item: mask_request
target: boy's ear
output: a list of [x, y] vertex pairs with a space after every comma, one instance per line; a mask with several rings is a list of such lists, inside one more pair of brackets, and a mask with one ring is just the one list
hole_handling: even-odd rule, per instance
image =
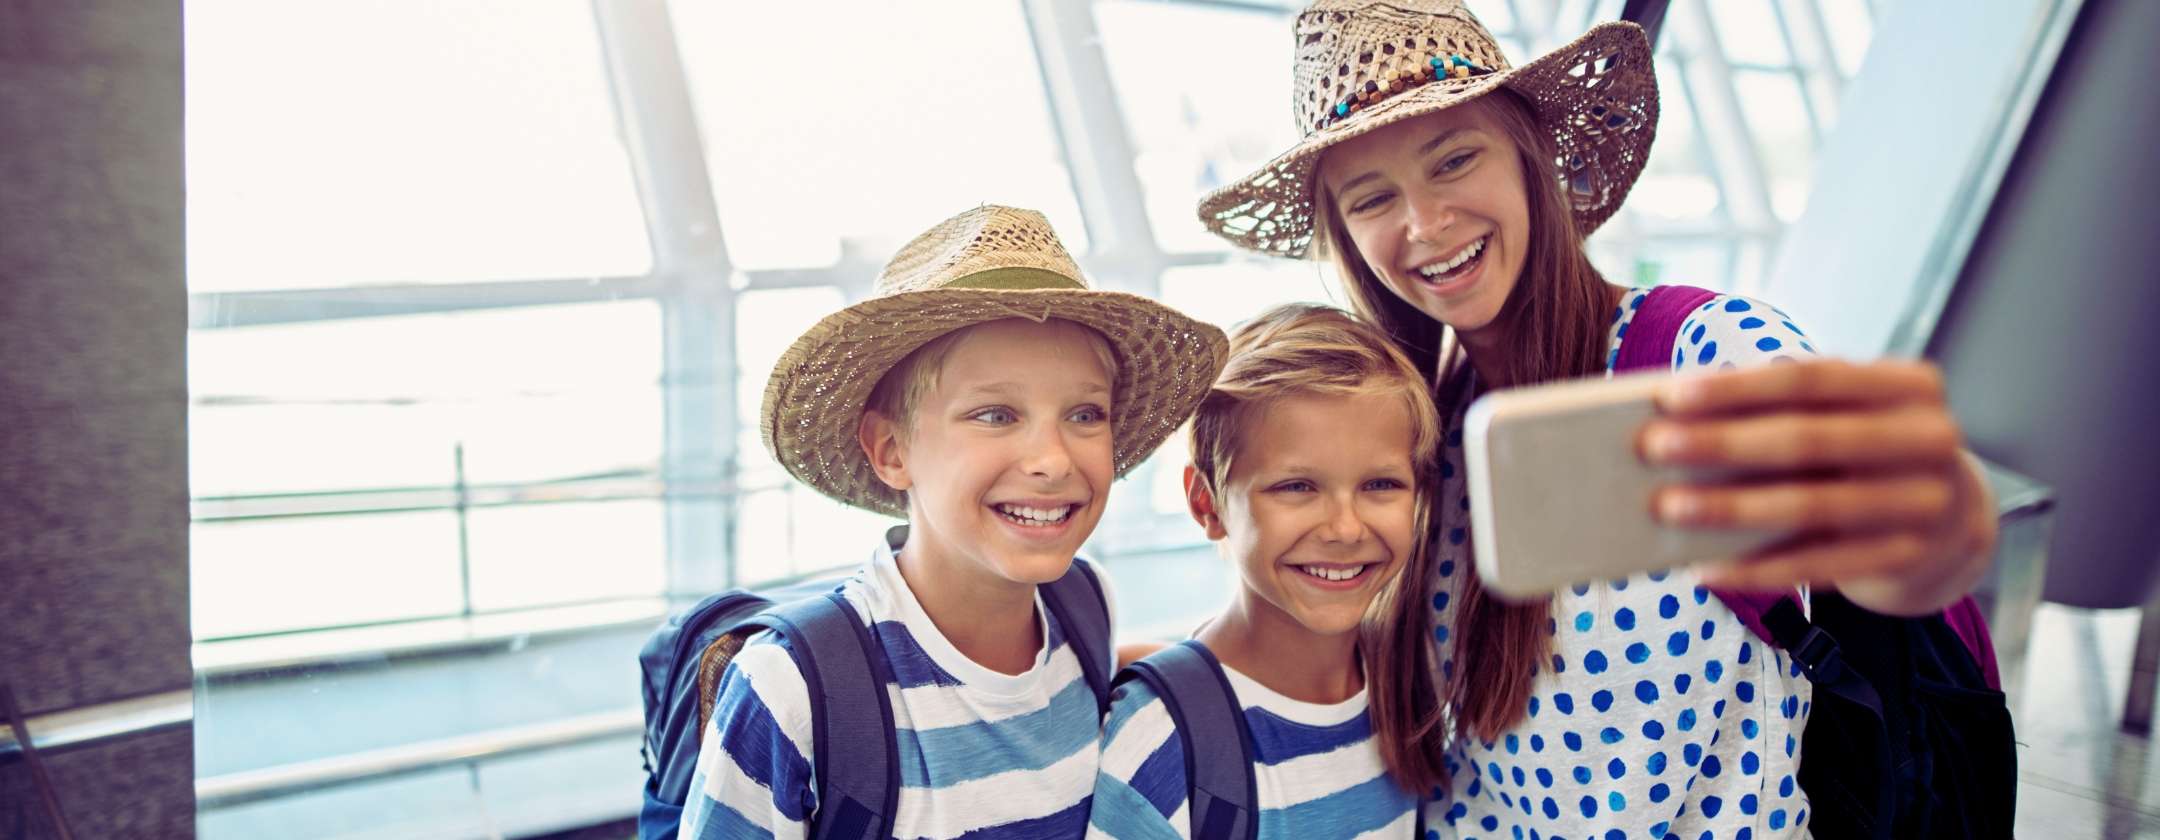
[[1214, 541], [1225, 539], [1227, 535], [1216, 507], [1213, 495], [1206, 483], [1190, 463], [1183, 468], [1182, 476], [1189, 510], [1195, 521], [1202, 526], [1209, 540]]
[[893, 489], [904, 492], [910, 489], [912, 482], [907, 469], [904, 435], [898, 423], [874, 409], [864, 411], [858, 427], [858, 441], [868, 461], [881, 481]]

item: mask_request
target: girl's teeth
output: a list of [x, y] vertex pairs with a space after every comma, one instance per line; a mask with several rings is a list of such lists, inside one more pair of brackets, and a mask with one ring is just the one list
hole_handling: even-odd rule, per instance
[[1351, 568], [1333, 568], [1309, 566], [1298, 567], [1306, 573], [1316, 577], [1332, 581], [1344, 581], [1355, 577], [1363, 571], [1363, 566]]
[[1421, 269], [1420, 273], [1429, 278], [1452, 272], [1480, 254], [1487, 239], [1481, 238], [1472, 243], [1448, 261]]

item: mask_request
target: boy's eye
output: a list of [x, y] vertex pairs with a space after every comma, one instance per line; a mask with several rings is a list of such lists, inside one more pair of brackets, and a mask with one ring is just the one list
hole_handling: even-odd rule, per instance
[[970, 419], [993, 424], [1006, 424], [1018, 421], [1016, 413], [1005, 407], [992, 407], [979, 410], [968, 417]]
[[1311, 482], [1301, 479], [1296, 479], [1278, 483], [1269, 489], [1282, 492], [1309, 492], [1316, 488]]

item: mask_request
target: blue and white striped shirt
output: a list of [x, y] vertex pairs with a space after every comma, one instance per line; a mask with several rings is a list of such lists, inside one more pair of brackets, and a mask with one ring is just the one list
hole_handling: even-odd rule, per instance
[[[1401, 788], [1388, 776], [1373, 737], [1364, 691], [1337, 705], [1311, 704], [1284, 697], [1231, 668], [1223, 668], [1252, 734], [1259, 805], [1259, 837], [1265, 840], [1304, 838], [1409, 838], [1414, 834], [1417, 797]], [[1181, 740], [1161, 698], [1137, 680], [1121, 686], [1113, 698], [1088, 836], [1136, 840], [1189, 840], [1188, 782]]]
[[[1099, 711], [1077, 656], [1038, 597], [1036, 611], [1045, 643], [1029, 671], [1005, 675], [970, 661], [939, 632], [899, 573], [890, 544], [882, 544], [868, 567], [840, 590], [866, 622], [896, 682], [886, 684], [895, 720], [901, 780], [893, 834], [901, 838], [1078, 838], [1084, 833], [1099, 755]], [[815, 800], [811, 711], [805, 684], [782, 640], [767, 632], [751, 638], [723, 675], [711, 723], [706, 730], [681, 829], [683, 838], [799, 838], [805, 836]]]

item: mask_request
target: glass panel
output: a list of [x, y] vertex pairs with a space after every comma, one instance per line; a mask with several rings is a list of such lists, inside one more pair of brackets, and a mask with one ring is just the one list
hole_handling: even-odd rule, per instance
[[450, 511], [197, 522], [192, 526], [190, 551], [192, 619], [195, 638], [204, 639], [452, 614], [461, 610], [457, 521]]
[[1628, 195], [1623, 212], [1640, 218], [1646, 227], [1667, 226], [1675, 222], [1711, 223], [1723, 217], [1723, 202], [1684, 87], [1672, 60], [1657, 64], [1661, 102], [1658, 130], [1644, 173]]
[[1202, 195], [1250, 172], [1297, 141], [1286, 99], [1291, 87], [1290, 24], [1288, 14], [1131, 0], [1107, 0], [1093, 4], [1105, 57], [1135, 149], [1135, 167], [1158, 244], [1166, 251], [1219, 251], [1229, 247], [1197, 221], [1194, 208]]
[[[661, 445], [658, 306], [648, 301], [628, 301], [196, 331], [190, 332], [190, 471], [198, 518], [193, 552], [198, 635], [212, 637], [459, 613], [466, 605], [460, 592], [460, 537], [472, 539], [476, 610], [658, 592], [665, 551], [659, 517], [590, 517], [585, 506], [474, 509], [461, 536], [454, 489], [611, 475], [626, 481], [656, 469]], [[512, 567], [497, 577], [489, 565], [499, 557]], [[606, 534], [606, 547], [578, 543]], [[307, 516], [343, 509], [369, 514]]]
[[[1511, 32], [1517, 27], [1513, 6], [1514, 0], [1471, 0], [1467, 5], [1478, 20], [1494, 33]], [[1514, 53], [1510, 53], [1509, 58], [1513, 59], [1518, 58]]]
[[1641, 242], [1637, 251], [1634, 283], [1644, 285], [1683, 284], [1721, 291], [1731, 289], [1731, 246], [1727, 242], [1712, 238], [1676, 239], [1652, 239]]
[[644, 273], [650, 260], [638, 199], [609, 103], [590, 5], [586, 0], [483, 0], [352, 4], [335, 0], [199, 0], [185, 9], [187, 235], [188, 285], [195, 292]]
[[1766, 170], [1772, 207], [1782, 222], [1791, 223], [1804, 211], [1812, 184], [1815, 144], [1798, 81], [1788, 73], [1734, 70], [1732, 81], [1758, 153]]
[[1771, 5], [1776, 0], [1719, 0], [1707, 4], [1719, 41], [1728, 60], [1736, 64], [1767, 66], [1789, 66], [1793, 60], [1785, 42], [1781, 26]]
[[467, 513], [467, 543], [470, 551], [473, 607], [480, 612], [621, 597], [658, 595], [663, 590], [667, 547], [662, 502], [656, 499], [627, 499], [595, 502], [534, 504], [475, 508]]
[[1518, 65], [1532, 57], [1528, 44], [1522, 38], [1511, 36], [1501, 36], [1497, 39], [1505, 55], [1512, 64]]
[[677, 0], [670, 5], [697, 108], [722, 226], [734, 262], [744, 268], [830, 265], [849, 252], [875, 265], [934, 222], [985, 201], [1039, 209], [1048, 216], [1070, 250], [1085, 251], [1086, 235], [1051, 123], [1039, 68], [1019, 3], [1008, 0], [953, 0], [949, 2], [729, 3], [716, 0]]
[[1873, 17], [1870, 12], [1868, 0], [1817, 0], [1840, 71], [1847, 79], [1855, 76], [1871, 42], [1873, 33]]
[[450, 485], [455, 481], [457, 449], [463, 448], [468, 482], [483, 483], [552, 479], [657, 464], [659, 449], [659, 309], [649, 301], [617, 302], [190, 331], [190, 476], [195, 497]]
[[900, 520], [843, 505], [792, 479], [779, 488], [754, 491], [745, 496], [737, 536], [737, 586], [752, 586], [777, 579], [862, 564], [868, 557], [885, 530]]
[[1330, 303], [1347, 307], [1347, 301], [1338, 293], [1332, 264], [1315, 261], [1234, 258], [1224, 264], [1170, 268], [1162, 273], [1160, 301], [1190, 316], [1213, 323], [1229, 332], [1239, 323], [1273, 306], [1294, 302]]

